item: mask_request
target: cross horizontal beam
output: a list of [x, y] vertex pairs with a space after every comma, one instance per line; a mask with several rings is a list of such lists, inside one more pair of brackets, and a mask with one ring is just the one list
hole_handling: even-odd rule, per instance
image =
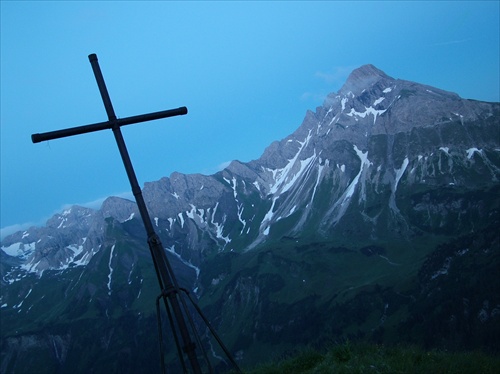
[[76, 135], [98, 131], [106, 129], [111, 129], [127, 125], [170, 117], [187, 114], [188, 111], [186, 107], [179, 107], [179, 108], [167, 110], [134, 116], [86, 125], [42, 133], [31, 134], [32, 143], [38, 143], [44, 141], [66, 137]]

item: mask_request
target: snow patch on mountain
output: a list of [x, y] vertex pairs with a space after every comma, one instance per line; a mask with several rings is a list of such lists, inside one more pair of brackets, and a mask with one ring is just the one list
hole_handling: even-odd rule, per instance
[[269, 224], [267, 224], [271, 221], [274, 214], [274, 208], [276, 201], [279, 197], [275, 196], [272, 201], [271, 207], [270, 208], [264, 217], [261, 224], [260, 231], [264, 233], [264, 235], [268, 235], [269, 233]]
[[205, 225], [206, 221], [204, 217], [205, 210], [203, 209], [197, 209], [195, 205], [191, 204], [190, 203], [191, 209], [191, 210], [185, 212], [187, 217], [191, 219], [196, 223], [200, 225]]
[[[17, 257], [21, 259], [25, 259], [29, 257], [33, 252], [35, 249], [36, 244], [34, 242], [27, 244], [21, 242], [17, 242], [8, 246], [3, 246], [2, 245], [1, 250], [8, 255], [13, 257]], [[25, 237], [24, 235], [23, 238]]]
[[211, 223], [215, 228], [216, 234], [216, 238], [222, 240], [227, 244], [231, 242], [231, 240], [228, 236], [224, 236], [223, 234], [224, 224], [226, 219], [226, 215], [224, 214], [223, 218], [223, 222], [220, 224], [214, 221], [215, 217], [219, 204], [219, 202], [217, 202], [214, 208], [214, 211], [212, 215]]
[[169, 217], [167, 220], [168, 220], [169, 224], [169, 230], [173, 229], [172, 228], [172, 226], [175, 221], [175, 219]]
[[329, 159], [325, 160], [323, 164], [321, 158], [320, 158], [318, 166], [318, 169], [316, 181], [313, 190], [312, 195], [310, 200], [310, 204], [312, 204], [315, 196], [316, 195], [316, 191], [320, 183], [323, 172], [324, 169], [329, 167]]
[[371, 163], [368, 159], [368, 151], [364, 152], [358, 149], [358, 147], [354, 144], [354, 149], [358, 157], [360, 158], [361, 162], [360, 170], [348, 187], [342, 199], [341, 205], [343, 205], [346, 201], [350, 199], [354, 193], [356, 187], [365, 168], [369, 167]]
[[173, 255], [177, 258], [185, 265], [190, 268], [194, 270], [196, 274], [196, 279], [198, 279], [200, 272], [200, 268], [194, 265], [189, 261], [186, 261], [186, 260], [182, 258], [182, 256], [175, 251], [175, 245], [170, 246], [172, 247], [167, 247], [164, 249]]
[[361, 182], [360, 195], [359, 200], [360, 202], [366, 199], [364, 187], [365, 181], [364, 174], [373, 163], [368, 158], [368, 151], [363, 152], [355, 145], [353, 145], [354, 150], [361, 162], [359, 171], [352, 181], [349, 184], [340, 197], [332, 205], [325, 216], [330, 218], [324, 221], [323, 225], [331, 224], [335, 225], [344, 215], [360, 182]]
[[113, 255], [115, 247], [115, 245], [114, 244], [111, 248], [110, 255], [108, 263], [109, 272], [108, 277], [107, 287], [108, 289], [108, 295], [111, 295], [111, 285], [113, 269], [112, 264]]
[[440, 150], [447, 154], [448, 156], [449, 154], [449, 147], [440, 147], [439, 150]]
[[181, 228], [185, 227], [184, 226], [184, 218], [182, 214], [183, 213], [178, 213], [178, 216], [181, 224]]
[[280, 169], [264, 169], [272, 173], [272, 176], [274, 183], [269, 186], [270, 194], [276, 194], [279, 190], [281, 194], [282, 193], [287, 191], [293, 184], [304, 170], [306, 165], [310, 162], [310, 159], [301, 161], [301, 168], [297, 173], [293, 173], [294, 167], [299, 159], [299, 155], [300, 155], [302, 151], [307, 145], [312, 136], [310, 130], [305, 140], [302, 142], [299, 141], [300, 146], [297, 152], [293, 158], [289, 160], [285, 167]]
[[129, 217], [125, 220], [123, 221], [125, 222], [130, 221], [134, 218], [135, 214], [136, 213], [131, 213]]
[[[385, 113], [386, 109], [381, 110], [377, 110], [371, 106], [369, 107], [365, 107], [365, 111], [363, 112], [357, 112], [353, 107], [349, 113], [346, 113], [346, 115], [353, 117], [353, 116], [363, 118], [370, 114], [374, 116], [373, 124], [377, 123], [376, 122], [377, 116], [382, 114]], [[357, 118], [354, 119], [358, 120]]]
[[408, 157], [404, 157], [406, 158], [404, 159], [402, 165], [399, 169], [395, 169], [396, 176], [395, 177], [394, 189], [393, 192], [395, 193], [400, 180], [406, 169], [409, 163]]
[[240, 234], [243, 234], [243, 232], [246, 226], [246, 220], [245, 220], [242, 218], [244, 209], [244, 205], [243, 204], [239, 204], [241, 205], [238, 205], [238, 211], [237, 213], [239, 221], [243, 224], [243, 226], [240, 232]]
[[466, 150], [467, 156], [467, 157], [469, 160], [472, 159], [473, 156], [475, 152], [482, 153], [482, 150], [481, 150], [477, 148], [473, 147], [474, 148], [470, 148]]
[[394, 170], [395, 175], [394, 179], [394, 183], [391, 187], [391, 194], [389, 198], [389, 206], [395, 213], [399, 215], [400, 213], [399, 209], [396, 204], [396, 193], [399, 182], [409, 164], [409, 160], [408, 157], [405, 157], [400, 168]]

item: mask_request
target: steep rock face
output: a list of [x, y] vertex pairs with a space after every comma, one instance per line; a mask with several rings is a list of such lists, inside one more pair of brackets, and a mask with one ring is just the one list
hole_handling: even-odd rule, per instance
[[[273, 143], [259, 160], [250, 163], [254, 170], [259, 170], [265, 193], [273, 196], [273, 206], [267, 216], [271, 224], [298, 211], [302, 213], [290, 235], [304, 229], [303, 225], [314, 205], [318, 189], [330, 182], [334, 188], [330, 193], [330, 202], [320, 201], [320, 208], [328, 207], [321, 220], [325, 229], [331, 230], [342, 217], [356, 194], [358, 205], [369, 207], [386, 193], [390, 194], [388, 207], [397, 215], [399, 211], [396, 202], [397, 187], [423, 185], [452, 185], [457, 188], [470, 186], [482, 178], [469, 180], [469, 175], [477, 173], [479, 165], [486, 165], [487, 170], [483, 170], [492, 182], [497, 181], [499, 174], [498, 163], [498, 104], [482, 103], [461, 99], [455, 94], [410, 82], [391, 78], [372, 66], [368, 65], [355, 70], [339, 92], [328, 96], [323, 106], [317, 109], [316, 113], [308, 112], [302, 126], [293, 134], [280, 142]], [[280, 201], [279, 208], [273, 211]]]
[[[472, 288], [457, 287], [452, 313], [431, 314], [432, 307], [422, 296], [458, 264], [473, 274], [473, 258], [485, 257], [482, 283], [492, 279], [489, 272], [498, 260], [498, 237], [489, 233], [500, 220], [499, 180], [500, 176], [500, 104], [465, 100], [455, 94], [424, 85], [390, 77], [370, 64], [354, 70], [339, 92], [328, 95], [322, 106], [307, 112], [302, 124], [293, 134], [268, 146], [259, 159], [246, 163], [234, 161], [225, 169], [211, 176], [175, 174], [144, 185], [143, 193], [150, 216], [182, 285], [194, 291], [209, 316], [238, 357], [248, 363], [264, 357], [271, 347], [277, 351], [293, 350], [293, 345], [338, 336], [354, 338], [367, 336], [382, 342], [393, 342], [422, 326], [431, 326], [446, 318], [457, 319], [459, 297], [471, 299]], [[145, 303], [157, 296], [155, 274], [147, 248], [144, 229], [135, 202], [110, 196], [97, 211], [76, 206], [52, 217], [43, 228], [33, 227], [3, 239], [0, 271], [2, 288], [0, 313], [12, 324], [2, 337], [8, 361], [15, 360], [18, 351], [32, 349], [22, 342], [35, 341], [43, 348], [52, 340], [36, 335], [38, 324], [63, 331], [50, 333], [69, 347], [62, 364], [54, 357], [54, 368], [68, 367], [76, 362], [75, 347], [86, 343], [70, 333], [73, 320], [83, 319], [91, 326], [94, 318], [117, 322], [127, 320], [151, 332], [151, 305]], [[494, 332], [499, 323], [500, 301], [492, 290], [481, 293], [481, 300], [474, 298], [474, 310]], [[111, 323], [103, 328], [110, 337], [116, 333], [131, 347], [139, 346], [132, 334]], [[42, 307], [43, 287], [56, 290], [50, 300], [57, 313]], [[109, 354], [120, 355], [120, 348], [108, 342], [102, 346]], [[410, 311], [419, 309], [430, 317], [423, 320]], [[429, 334], [409, 340], [428, 343]], [[85, 342], [90, 342], [96, 337], [85, 331]], [[445, 296], [437, 291], [433, 297], [435, 303]], [[443, 345], [452, 338], [443, 332]], [[148, 361], [143, 354], [138, 362]], [[423, 305], [416, 309], [415, 299]], [[459, 247], [468, 240], [468, 248]], [[448, 279], [445, 288], [453, 287]]]
[[108, 197], [103, 203], [101, 207], [98, 212], [99, 214], [99, 219], [105, 219], [111, 217], [121, 222], [125, 222], [132, 219], [139, 214], [138, 208], [134, 202], [124, 199], [116, 197]]
[[[22, 269], [29, 272], [35, 272], [39, 274], [46, 270], [67, 268], [70, 263], [80, 263], [84, 265], [92, 255], [93, 248], [99, 245], [102, 227], [95, 224], [98, 214], [94, 210], [77, 206], [73, 206], [48, 220], [45, 227], [32, 227], [25, 231], [16, 233], [6, 238], [2, 243], [2, 249], [6, 254], [23, 259]], [[9, 276], [2, 276], [2, 281], [9, 281]]]

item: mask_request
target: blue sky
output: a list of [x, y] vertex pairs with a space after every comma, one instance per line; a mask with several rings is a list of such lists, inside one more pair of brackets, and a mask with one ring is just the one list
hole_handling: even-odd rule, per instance
[[230, 160], [250, 161], [258, 158], [271, 142], [286, 137], [300, 125], [306, 112], [320, 106], [328, 93], [338, 91], [351, 70], [370, 62], [392, 77], [415, 81], [457, 93], [464, 98], [500, 102], [499, 1], [325, 2], [199, 2], [93, 1], [85, 2], [1, 1], [1, 128], [1, 226], [3, 235], [30, 225], [41, 225], [55, 213], [72, 204], [98, 207], [103, 198], [113, 195], [128, 196], [130, 188], [111, 130], [35, 144], [31, 143], [30, 134], [103, 121], [107, 118], [87, 56], [96, 52], [117, 116], [124, 117], [184, 106], [188, 107], [188, 115], [124, 127], [123, 133], [140, 183], [157, 180], [174, 172], [212, 174]]

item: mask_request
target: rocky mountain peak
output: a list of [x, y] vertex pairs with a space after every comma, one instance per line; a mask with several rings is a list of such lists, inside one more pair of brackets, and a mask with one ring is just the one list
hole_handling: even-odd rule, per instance
[[83, 227], [87, 225], [91, 221], [94, 214], [95, 214], [95, 210], [77, 205], [72, 205], [74, 206], [69, 207], [61, 212], [56, 214], [48, 220], [47, 219], [46, 226], [48, 227], [58, 229], [69, 229]]
[[347, 80], [339, 92], [339, 93], [344, 94], [351, 92], [356, 95], [360, 94], [363, 90], [367, 89], [375, 83], [383, 79], [388, 79], [393, 80], [393, 78], [389, 77], [382, 71], [374, 66], [370, 64], [366, 64], [352, 71]]
[[125, 221], [138, 214], [138, 209], [136, 203], [132, 201], [125, 199], [117, 197], [112, 197], [107, 198], [103, 203], [100, 210], [101, 213], [104, 218], [111, 217], [116, 219], [121, 222]]

